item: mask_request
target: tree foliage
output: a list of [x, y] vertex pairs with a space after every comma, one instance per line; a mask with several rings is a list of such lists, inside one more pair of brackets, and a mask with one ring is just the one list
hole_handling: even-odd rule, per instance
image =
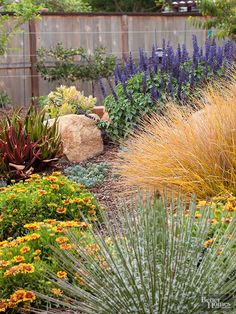
[[117, 0], [113, 1], [107, 0], [88, 0], [89, 3], [94, 11], [98, 11], [117, 12], [144, 12], [144, 11], [148, 12], [157, 11], [158, 8], [155, 3], [155, 0]]
[[216, 35], [219, 37], [230, 37], [236, 40], [236, 0], [223, 0], [225, 1], [217, 0], [214, 1], [210, 0], [198, 0], [198, 6], [200, 10], [204, 16], [210, 16], [211, 18], [204, 21], [197, 21], [196, 25], [197, 24], [200, 26], [209, 29], [214, 28], [218, 29]]
[[[28, 21], [37, 17], [42, 8], [40, 3], [36, 4], [30, 0], [22, 0], [18, 2], [13, 2], [9, 0], [0, 0], [1, 11], [2, 13], [0, 16], [0, 55], [5, 53], [9, 41], [21, 28], [24, 23]], [[14, 12], [14, 19], [9, 24], [10, 16], [5, 12]]]

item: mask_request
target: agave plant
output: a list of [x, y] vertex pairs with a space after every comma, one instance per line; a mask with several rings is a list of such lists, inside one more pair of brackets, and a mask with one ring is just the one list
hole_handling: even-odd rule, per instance
[[[76, 248], [73, 252], [68, 252], [61, 254], [55, 250], [56, 255], [62, 266], [75, 279], [75, 273], [80, 275], [80, 283], [76, 286], [65, 279], [61, 280], [50, 275], [53, 281], [63, 293], [61, 298], [55, 299], [39, 294], [37, 295], [61, 307], [61, 313], [65, 313], [65, 308], [70, 308], [73, 313], [100, 313], [104, 314], [125, 313], [160, 314], [169, 313], [203, 313], [207, 312], [221, 313], [208, 306], [215, 299], [218, 305], [228, 307], [229, 313], [233, 313], [236, 304], [234, 296], [236, 290], [235, 263], [235, 252], [236, 238], [235, 219], [229, 225], [226, 231], [222, 235], [222, 230], [218, 230], [214, 235], [214, 241], [207, 238], [211, 229], [210, 218], [210, 207], [207, 207], [197, 224], [195, 216], [196, 206], [194, 199], [187, 207], [181, 200], [174, 201], [170, 204], [164, 199], [155, 200], [148, 198], [137, 206], [134, 202], [134, 212], [123, 207], [116, 222], [111, 223], [108, 218], [104, 215], [105, 228], [101, 234], [100, 227], [91, 230], [96, 244], [96, 255], [81, 247], [72, 234], [69, 235]], [[56, 313], [53, 308], [43, 313]], [[210, 249], [208, 243], [212, 243]], [[78, 253], [82, 258], [78, 259]]]

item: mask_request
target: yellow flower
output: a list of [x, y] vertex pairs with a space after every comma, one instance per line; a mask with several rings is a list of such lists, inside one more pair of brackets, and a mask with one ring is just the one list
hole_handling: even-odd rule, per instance
[[70, 186], [70, 191], [71, 193], [75, 192], [75, 188], [72, 186]]
[[201, 216], [201, 214], [200, 213], [196, 213], [195, 216], [195, 218], [200, 218]]
[[29, 176], [32, 177], [30, 178], [37, 179], [41, 177], [37, 174], [33, 174]]
[[60, 176], [61, 174], [61, 172], [57, 171], [56, 171], [52, 173], [52, 176]]
[[60, 279], [64, 279], [67, 278], [67, 272], [63, 271], [58, 271], [57, 273], [57, 277]]
[[26, 224], [25, 223], [24, 228], [31, 230], [35, 229], [39, 230], [40, 228], [38, 223], [35, 222], [33, 223]]
[[35, 300], [36, 299], [36, 295], [31, 291], [26, 291], [25, 294], [23, 301], [26, 301], [31, 302]]
[[52, 288], [51, 291], [54, 295], [59, 296], [61, 296], [63, 293], [61, 289], [56, 288]]
[[57, 206], [57, 204], [55, 203], [48, 203], [47, 206], [49, 207], [56, 208]]
[[208, 248], [212, 243], [213, 245], [214, 239], [208, 239], [210, 240], [206, 240], [204, 243], [204, 247]]
[[38, 250], [35, 250], [33, 254], [36, 255], [37, 255], [41, 254], [41, 250], [40, 249], [36, 249]]

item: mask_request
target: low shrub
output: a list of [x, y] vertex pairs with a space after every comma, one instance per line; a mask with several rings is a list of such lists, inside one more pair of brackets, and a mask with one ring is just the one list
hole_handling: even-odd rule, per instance
[[48, 95], [46, 104], [44, 108], [50, 117], [53, 118], [61, 115], [72, 114], [80, 113], [80, 111], [83, 113], [87, 113], [91, 111], [91, 110], [95, 105], [97, 100], [90, 95], [89, 97], [84, 96], [81, 92], [77, 91], [75, 86], [69, 87], [63, 86], [59, 86], [56, 90], [52, 92]]
[[0, 90], [0, 108], [4, 108], [11, 104], [11, 99], [7, 93], [8, 92], [3, 91], [5, 90]]
[[[210, 221], [212, 217], [209, 210], [205, 210], [201, 217], [195, 219], [196, 207], [194, 200], [187, 208], [180, 199], [178, 202], [166, 200], [151, 200], [148, 196], [147, 200], [135, 205], [132, 211], [124, 207], [117, 215], [117, 220], [112, 223], [105, 217], [105, 230], [108, 237], [106, 241], [101, 230], [94, 228], [93, 237], [96, 244], [97, 255], [94, 259], [88, 251], [80, 246], [80, 242], [75, 239], [72, 243], [80, 248], [79, 255], [76, 251], [71, 255], [58, 252], [54, 254], [71, 274], [79, 272], [85, 287], [72, 284], [67, 280], [58, 280], [55, 275], [50, 277], [55, 285], [63, 292], [63, 296], [54, 297], [55, 304], [64, 308], [70, 308], [73, 313], [155, 313], [192, 313], [199, 314], [207, 312], [208, 303], [203, 300], [218, 296], [220, 305], [224, 304], [233, 311], [235, 304], [234, 294], [236, 281], [235, 275], [235, 263], [232, 253], [235, 249], [236, 241], [236, 231], [233, 221], [229, 224], [227, 230], [222, 233], [220, 229], [214, 234], [215, 240], [210, 246], [207, 240], [211, 225]], [[69, 298], [69, 302], [64, 301], [65, 296]], [[48, 296], [44, 296], [43, 300], [49, 300]], [[186, 208], [189, 212], [186, 217]], [[83, 293], [85, 288], [88, 293]]]
[[94, 198], [84, 187], [69, 180], [57, 172], [55, 172], [51, 175], [42, 177], [36, 174], [31, 175], [31, 177], [23, 182], [16, 183], [16, 184], [1, 188], [0, 195], [0, 240], [23, 235], [25, 231], [24, 225], [32, 222], [43, 221], [44, 219], [71, 220], [81, 218], [81, 212], [92, 221], [96, 220], [98, 205]]
[[62, 155], [62, 144], [56, 121], [51, 125], [45, 122], [45, 111], [40, 111], [32, 107], [31, 106], [25, 115], [21, 114], [21, 111], [15, 111], [10, 117], [8, 116], [1, 121], [0, 130], [0, 167], [1, 175], [5, 176], [9, 179], [15, 178], [13, 179], [23, 178], [34, 172], [41, 170], [56, 160]]
[[109, 167], [108, 167], [107, 163], [103, 162], [98, 164], [87, 163], [86, 166], [77, 165], [66, 168], [64, 172], [67, 177], [71, 180], [81, 184], [87, 187], [92, 187], [100, 185], [104, 180], [108, 173], [108, 171]]
[[134, 63], [131, 52], [128, 62], [121, 66], [117, 64], [114, 73], [115, 88], [108, 79], [108, 81], [112, 94], [106, 97], [107, 93], [100, 79], [100, 83], [105, 99], [104, 104], [111, 120], [108, 129], [109, 134], [115, 141], [128, 136], [134, 130], [139, 126], [140, 118], [153, 111], [161, 114], [165, 113], [165, 105], [170, 100], [174, 101], [180, 105], [185, 105], [189, 99], [200, 94], [201, 89], [206, 83], [214, 80], [215, 78], [222, 77], [226, 78], [228, 69], [232, 67], [235, 61], [236, 51], [235, 43], [231, 42], [227, 42], [222, 46], [217, 46], [215, 40], [207, 40], [204, 48], [199, 46], [197, 42], [196, 36], [193, 36], [193, 51], [192, 55], [187, 51], [185, 45], [180, 46], [174, 51], [170, 44], [163, 43], [161, 58], [156, 47], [153, 47], [151, 56], [147, 56], [141, 48], [140, 53], [139, 64]]
[[78, 272], [72, 276], [63, 265], [59, 263], [53, 255], [53, 244], [58, 250], [69, 252], [75, 249], [67, 236], [67, 232], [70, 231], [76, 239], [81, 239], [80, 245], [83, 245], [89, 252], [93, 252], [94, 245], [92, 241], [92, 237], [90, 232], [87, 228], [87, 224], [77, 220], [65, 221], [57, 221], [54, 219], [49, 219], [42, 222], [35, 222], [25, 225], [29, 232], [24, 236], [0, 242], [0, 312], [9, 313], [17, 313], [28, 310], [32, 306], [39, 308], [43, 306], [42, 301], [36, 295], [34, 291], [45, 293], [50, 296], [63, 296], [63, 292], [59, 289], [47, 278], [47, 270], [56, 275], [61, 279], [65, 278], [75, 285], [79, 284], [83, 287], [83, 283]]
[[232, 82], [226, 87], [221, 86], [211, 87], [210, 86], [202, 98], [200, 105], [203, 109], [190, 115], [175, 107], [169, 112], [169, 116], [163, 117], [155, 116], [149, 120], [141, 132], [133, 136], [133, 137], [126, 146], [126, 151], [121, 154], [122, 158], [121, 163], [117, 172], [124, 178], [124, 184], [141, 188], [150, 189], [161, 192], [167, 188], [178, 190], [187, 195], [194, 193], [201, 199], [221, 194], [227, 192], [235, 194], [236, 188], [236, 173], [235, 169], [236, 153], [236, 135], [235, 131], [236, 117], [236, 108], [235, 104], [236, 94], [236, 83]]

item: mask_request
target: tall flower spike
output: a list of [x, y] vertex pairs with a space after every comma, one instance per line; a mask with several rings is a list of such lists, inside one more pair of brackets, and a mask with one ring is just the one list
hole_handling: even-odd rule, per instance
[[108, 96], [107, 95], [105, 88], [103, 84], [102, 79], [100, 76], [98, 80], [100, 89], [104, 98]]

